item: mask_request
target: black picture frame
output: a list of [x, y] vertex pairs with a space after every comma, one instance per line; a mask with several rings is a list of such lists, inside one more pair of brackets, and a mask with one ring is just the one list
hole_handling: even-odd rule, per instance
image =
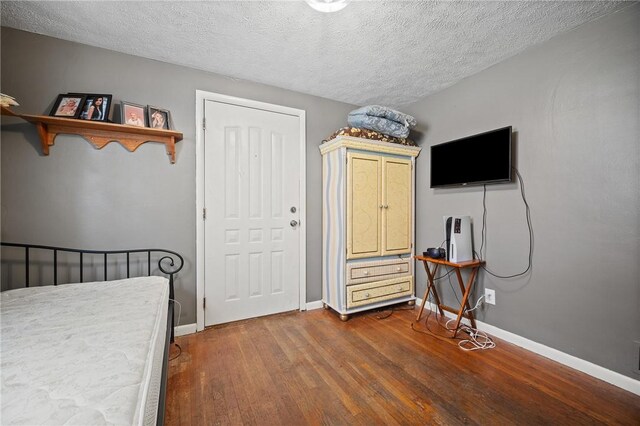
[[[81, 111], [77, 118], [83, 120], [108, 122], [112, 105], [112, 94], [80, 93], [69, 93], [69, 95], [83, 95], [85, 98]], [[95, 108], [95, 101], [102, 98], [101, 107], [98, 109]]]
[[147, 108], [143, 105], [138, 104], [125, 101], [121, 101], [121, 107], [120, 111], [121, 115], [121, 124], [139, 127], [148, 127], [146, 120], [147, 112]]
[[59, 94], [51, 110], [49, 115], [55, 117], [74, 119], [80, 115], [86, 96], [81, 94]]
[[174, 128], [170, 112], [169, 110], [149, 105], [147, 107], [147, 118], [148, 126], [152, 128], [168, 130], [174, 130]]

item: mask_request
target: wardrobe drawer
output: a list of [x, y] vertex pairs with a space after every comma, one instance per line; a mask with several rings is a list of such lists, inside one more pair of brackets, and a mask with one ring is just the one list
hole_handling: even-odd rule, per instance
[[355, 285], [346, 287], [347, 293], [347, 308], [356, 307], [404, 296], [408, 296], [413, 294], [413, 276], [406, 276], [404, 277]]
[[395, 276], [409, 274], [411, 270], [410, 267], [410, 259], [397, 259], [389, 261], [383, 261], [363, 263], [347, 264], [347, 278], [348, 284], [362, 283], [368, 281], [393, 278]]

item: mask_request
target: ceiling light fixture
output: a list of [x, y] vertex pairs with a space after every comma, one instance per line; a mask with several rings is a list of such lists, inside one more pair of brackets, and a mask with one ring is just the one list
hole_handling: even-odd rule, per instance
[[328, 13], [331, 12], [336, 12], [342, 9], [348, 5], [349, 0], [305, 0], [307, 4], [317, 11]]

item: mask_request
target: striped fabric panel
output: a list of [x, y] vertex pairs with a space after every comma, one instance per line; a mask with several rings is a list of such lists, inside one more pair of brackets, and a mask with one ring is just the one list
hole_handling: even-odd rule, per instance
[[323, 195], [324, 199], [323, 208], [323, 226], [324, 252], [323, 295], [324, 301], [337, 310], [344, 311], [346, 305], [344, 289], [345, 271], [345, 252], [344, 193], [345, 165], [342, 159], [344, 153], [342, 149], [325, 154], [323, 164]]

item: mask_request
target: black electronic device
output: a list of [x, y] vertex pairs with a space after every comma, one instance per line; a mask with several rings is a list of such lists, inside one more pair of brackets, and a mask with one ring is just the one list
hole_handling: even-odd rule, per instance
[[512, 178], [512, 126], [506, 127], [471, 136], [440, 144], [431, 147], [431, 172], [430, 187], [434, 188], [501, 183], [509, 183]]
[[444, 248], [428, 248], [427, 251], [423, 252], [423, 256], [430, 257], [436, 259], [445, 258], [446, 256], [446, 252]]

